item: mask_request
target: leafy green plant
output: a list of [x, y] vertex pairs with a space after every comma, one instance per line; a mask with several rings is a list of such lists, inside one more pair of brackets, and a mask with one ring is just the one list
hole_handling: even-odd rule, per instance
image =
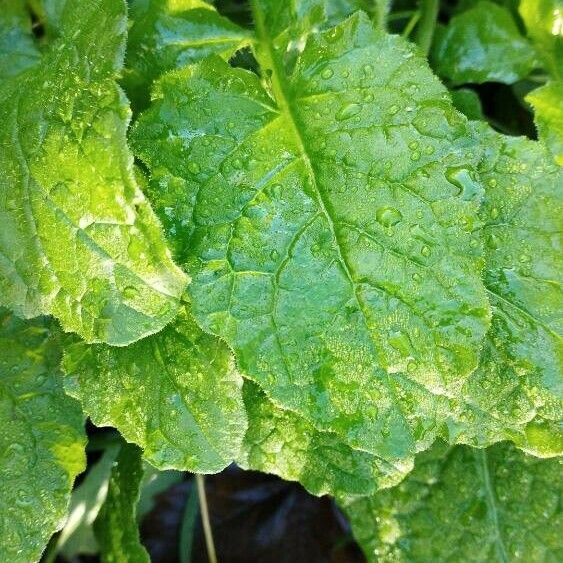
[[[137, 505], [150, 506], [153, 490], [178, 478], [170, 469], [201, 474], [217, 472], [232, 463], [300, 482], [311, 494], [332, 494], [349, 516], [355, 535], [371, 561], [556, 561], [563, 557], [559, 496], [562, 415], [560, 230], [563, 138], [561, 70], [563, 8], [550, 0], [436, 2], [348, 0], [251, 0], [245, 2], [177, 0], [0, 0], [0, 517], [0, 559], [27, 562], [79, 553], [99, 553], [103, 561], [140, 562], [150, 559], [139, 538]], [[186, 547], [196, 505], [192, 499], [183, 530]], [[83, 430], [86, 417], [95, 425], [119, 430], [99, 433]], [[508, 95], [505, 109], [491, 102], [491, 93]], [[90, 468], [78, 486], [72, 484], [85, 467], [87, 447]], [[539, 140], [525, 138], [534, 119]]]

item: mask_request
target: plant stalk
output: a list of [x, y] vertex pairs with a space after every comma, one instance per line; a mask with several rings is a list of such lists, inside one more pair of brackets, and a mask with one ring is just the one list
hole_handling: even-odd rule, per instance
[[419, 24], [417, 28], [416, 37], [416, 42], [425, 55], [429, 53], [437, 21], [437, 18], [439, 10], [439, 0], [421, 0], [420, 8], [421, 16]]
[[209, 563], [217, 563], [217, 559], [210, 521], [205, 487], [204, 476], [200, 474], [195, 475], [196, 480], [203, 527]]

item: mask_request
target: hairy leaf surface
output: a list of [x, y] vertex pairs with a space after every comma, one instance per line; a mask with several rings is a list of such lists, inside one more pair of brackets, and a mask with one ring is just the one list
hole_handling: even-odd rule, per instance
[[431, 59], [438, 74], [446, 78], [454, 84], [492, 82], [501, 82], [510, 84], [528, 75], [536, 63], [536, 54], [531, 44], [520, 32], [511, 14], [505, 7], [483, 0], [468, 10], [453, 17], [446, 27], [441, 29], [437, 36], [431, 55]]
[[342, 500], [342, 504], [350, 518], [354, 533], [364, 550], [369, 561], [423, 563], [471, 561], [480, 562], [500, 561], [555, 562], [563, 558], [563, 543], [560, 532], [563, 521], [561, 510], [561, 464], [559, 460], [539, 460], [525, 455], [509, 445], [499, 444], [485, 450], [459, 446], [449, 449], [439, 444], [417, 458], [415, 470], [398, 486], [369, 497]]
[[244, 30], [218, 14], [212, 6], [202, 0], [131, 0], [129, 16], [132, 23], [128, 38], [126, 65], [123, 83], [136, 109], [146, 106], [149, 101], [149, 88], [152, 82], [165, 71], [184, 66], [202, 59], [211, 54], [217, 54], [228, 59], [234, 52], [249, 42], [250, 32]]
[[84, 410], [97, 426], [115, 426], [126, 439], [142, 447], [147, 460], [161, 469], [173, 468], [203, 473], [219, 471], [229, 464], [237, 454], [246, 428], [246, 418], [241, 394], [242, 380], [236, 371], [232, 354], [225, 344], [216, 338], [202, 332], [192, 319], [186, 308], [181, 307], [177, 319], [159, 333], [124, 348], [117, 348], [104, 345], [90, 345], [76, 341], [65, 348], [63, 367], [67, 374], [65, 385], [67, 392], [81, 401]]
[[270, 76], [274, 100], [251, 72], [231, 68], [218, 58], [167, 75], [158, 83], [153, 107], [140, 120], [133, 133], [134, 146], [153, 172], [150, 192], [177, 256], [194, 278], [190, 288], [196, 318], [204, 328], [224, 337], [235, 351], [241, 367], [279, 405], [299, 413], [318, 428], [342, 435], [350, 445], [392, 459], [408, 456], [438, 431], [436, 420], [447, 406], [447, 395], [455, 395], [477, 365], [480, 342], [488, 325], [489, 309], [481, 279], [481, 247], [471, 231], [483, 191], [471, 176], [478, 149], [464, 118], [452, 109], [446, 91], [413, 49], [400, 39], [378, 32], [364, 14], [357, 14], [333, 29], [311, 36], [289, 76], [266, 30], [261, 2], [255, 3], [257, 53], [265, 76]]
[[249, 425], [237, 463], [244, 468], [275, 474], [286, 480], [299, 481], [310, 493], [318, 495], [339, 493], [352, 495], [369, 494], [382, 487], [388, 487], [397, 484], [412, 468], [411, 461], [397, 460], [394, 465], [371, 454], [350, 448], [340, 437], [332, 433], [320, 432], [304, 419], [293, 413], [275, 406], [254, 383], [246, 380], [243, 390]]
[[60, 345], [50, 329], [51, 323], [43, 318], [26, 323], [0, 308], [0, 561], [28, 563], [38, 560], [51, 535], [62, 527], [75, 477], [85, 468], [85, 447], [84, 418], [76, 401], [64, 395], [58, 364], [60, 357]]
[[65, 330], [77, 332], [87, 340], [123, 345], [160, 330], [175, 314], [187, 278], [172, 264], [159, 224], [135, 182], [125, 136], [129, 115], [128, 107], [114, 80], [122, 62], [126, 27], [126, 10], [123, 0], [97, 0], [85, 3], [78, 0], [66, 0], [62, 5], [59, 35], [47, 48], [37, 64], [0, 84], [0, 251], [0, 302], [26, 318], [50, 313], [58, 318]]
[[136, 518], [136, 510], [140, 494], [140, 487], [143, 476], [143, 465], [140, 448], [131, 444], [122, 445], [117, 461], [112, 470], [106, 500], [98, 515], [94, 525], [95, 534], [100, 546], [101, 558], [104, 563], [149, 563], [150, 559], [145, 549], [140, 542], [138, 525]]

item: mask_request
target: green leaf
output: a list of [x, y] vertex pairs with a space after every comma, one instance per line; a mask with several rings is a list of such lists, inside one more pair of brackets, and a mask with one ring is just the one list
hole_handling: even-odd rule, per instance
[[246, 380], [243, 390], [249, 425], [237, 463], [244, 468], [275, 474], [286, 480], [298, 481], [312, 494], [318, 495], [339, 493], [352, 495], [369, 494], [380, 488], [396, 485], [412, 468], [412, 460], [397, 460], [395, 465], [365, 452], [351, 449], [337, 435], [318, 431], [304, 419], [293, 413], [275, 406], [254, 383]]
[[534, 110], [534, 118], [540, 139], [542, 139], [549, 148], [555, 160], [559, 165], [563, 166], [563, 81], [554, 81], [534, 90], [525, 99], [531, 104]]
[[502, 561], [555, 562], [563, 558], [563, 543], [560, 531], [563, 524], [560, 508], [561, 486], [561, 463], [557, 460], [540, 460], [527, 456], [507, 444], [500, 444], [483, 451], [462, 446], [449, 449], [439, 445], [417, 458], [415, 470], [401, 485], [369, 497], [342, 500], [342, 505], [350, 518], [354, 534], [370, 562], [391, 561], [395, 562], [426, 563], [463, 561], [482, 562]]
[[147, 461], [161, 469], [173, 468], [203, 473], [219, 471], [229, 464], [237, 454], [246, 428], [246, 419], [241, 393], [242, 379], [235, 369], [232, 354], [223, 342], [201, 331], [184, 306], [179, 312], [177, 319], [158, 334], [123, 348], [117, 348], [104, 345], [90, 345], [77, 341], [66, 346], [63, 367], [67, 374], [65, 385], [67, 392], [81, 401], [84, 410], [97, 426], [115, 426], [127, 440], [141, 446]]
[[99, 460], [92, 464], [81, 483], [72, 492], [67, 518], [64, 527], [56, 540], [54, 551], [64, 556], [66, 560], [71, 560], [79, 555], [96, 555], [100, 549], [93, 531], [93, 525], [107, 496], [111, 471], [121, 446], [119, 442], [113, 442], [105, 448]]
[[[526, 450], [537, 455], [546, 456], [563, 453], [563, 434], [557, 424], [563, 417], [562, 328], [560, 312], [563, 301], [559, 248], [561, 241], [560, 217], [563, 201], [561, 190], [563, 171], [551, 162], [550, 156], [541, 144], [522, 138], [507, 137], [490, 132], [483, 139], [489, 153], [482, 166], [481, 175], [486, 188], [486, 198], [481, 212], [487, 264], [484, 281], [493, 310], [492, 326], [485, 341], [479, 369], [469, 377], [462, 394], [469, 405], [475, 405], [474, 414], [485, 411], [492, 419], [482, 429], [496, 435], [503, 426], [506, 438], [510, 438]], [[490, 443], [490, 436], [480, 443]]]
[[472, 231], [483, 191], [472, 175], [478, 149], [464, 117], [453, 110], [447, 92], [414, 49], [402, 39], [379, 32], [363, 13], [357, 14], [335, 28], [311, 36], [288, 76], [265, 28], [264, 13], [256, 3], [257, 53], [265, 77], [271, 76], [272, 99], [254, 74], [230, 67], [218, 57], [164, 76], [155, 89], [155, 103], [132, 131], [133, 145], [153, 174], [149, 194], [160, 215], [176, 255], [194, 278], [189, 287], [198, 323], [229, 342], [244, 373], [259, 384], [275, 404], [298, 413], [319, 429], [339, 434], [350, 445], [390, 460], [407, 457], [431, 442], [448, 407], [447, 396], [455, 396], [478, 362], [480, 344], [489, 323], [489, 309], [481, 278], [481, 248]]
[[64, 395], [58, 364], [60, 357], [60, 347], [57, 337], [50, 331], [51, 325], [45, 318], [25, 323], [0, 308], [0, 538], [0, 561], [27, 563], [38, 560], [51, 535], [62, 527], [75, 477], [84, 470], [85, 462], [84, 448], [85, 444], [84, 418], [76, 401]]
[[485, 120], [479, 95], [475, 91], [468, 88], [460, 88], [451, 91], [452, 101], [455, 107], [467, 117], [472, 120]]
[[234, 24], [218, 14], [214, 8], [201, 0], [131, 0], [129, 16], [132, 23], [129, 33], [125, 74], [122, 81], [136, 110], [147, 106], [149, 101], [149, 88], [153, 81], [165, 71], [199, 61], [211, 54], [217, 54], [227, 59], [239, 49], [249, 43], [250, 33]]
[[102, 507], [94, 524], [94, 531], [100, 547], [101, 560], [105, 563], [150, 563], [148, 554], [140, 542], [138, 526], [136, 518], [136, 509], [140, 494], [140, 487], [143, 476], [143, 463], [141, 457], [141, 451], [136, 445], [126, 444], [121, 449], [116, 463], [112, 469], [106, 501]]
[[134, 180], [131, 155], [126, 144], [129, 110], [122, 93], [114, 83], [123, 58], [126, 24], [126, 10], [122, 0], [98, 0], [85, 3], [79, 0], [66, 0], [62, 9], [60, 35], [46, 50], [39, 63], [0, 84], [0, 200], [0, 302], [25, 318], [49, 313], [58, 318], [66, 331], [75, 331], [88, 341], [102, 341], [115, 345], [124, 345], [158, 331], [174, 317], [187, 279], [174, 265], [166, 248], [160, 226]]
[[560, 0], [521, 0], [519, 10], [527, 29], [527, 33], [534, 43], [543, 59], [547, 70], [556, 78], [563, 79], [563, 7]]
[[0, 83], [37, 64], [39, 60], [39, 53], [34, 43], [31, 25], [24, 0], [0, 0]]
[[467, 83], [500, 82], [510, 84], [528, 75], [536, 64], [536, 54], [532, 45], [520, 32], [511, 14], [506, 8], [487, 1], [481, 1], [474, 7], [459, 15], [454, 16], [445, 28], [439, 28], [431, 55], [431, 60], [437, 73], [455, 85]]

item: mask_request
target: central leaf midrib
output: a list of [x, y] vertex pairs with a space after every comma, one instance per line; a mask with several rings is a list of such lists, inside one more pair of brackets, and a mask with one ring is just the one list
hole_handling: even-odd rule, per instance
[[353, 293], [366, 328], [370, 341], [374, 347], [373, 353], [377, 356], [377, 347], [369, 327], [368, 319], [356, 290], [356, 283], [353, 279], [350, 266], [347, 261], [343, 250], [344, 246], [337, 233], [334, 221], [328, 210], [329, 204], [320, 189], [308, 149], [299, 128], [290, 100], [287, 90], [287, 83], [284, 79], [284, 71], [280, 66], [274, 53], [274, 49], [265, 24], [262, 12], [256, 0], [251, 0], [252, 9], [258, 42], [264, 49], [256, 54], [260, 62], [272, 71], [271, 77], [273, 92], [280, 111], [286, 117], [293, 136], [296, 141], [298, 149], [311, 177], [313, 188], [317, 196], [317, 200], [323, 214], [326, 218], [332, 235], [335, 242], [340, 262], [351, 285]]

